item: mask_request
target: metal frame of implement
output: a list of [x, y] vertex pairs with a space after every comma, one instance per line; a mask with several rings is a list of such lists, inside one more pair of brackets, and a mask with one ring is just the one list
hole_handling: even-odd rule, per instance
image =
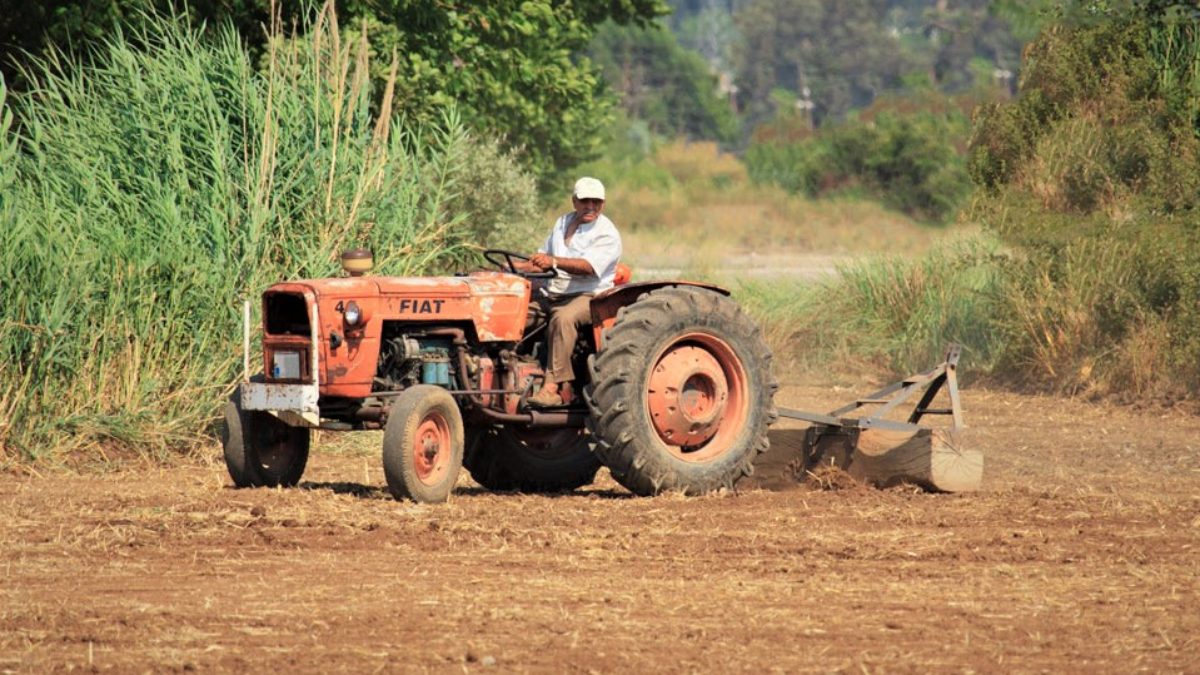
[[[802, 450], [805, 470], [810, 471], [819, 465], [829, 464], [842, 468], [858, 479], [882, 487], [903, 483], [914, 483], [931, 490], [953, 492], [978, 490], [981, 481], [983, 461], [981, 452], [963, 449], [962, 442], [964, 425], [956, 371], [961, 351], [960, 345], [952, 344], [947, 349], [944, 361], [930, 370], [910, 376], [824, 415], [785, 408], [778, 410], [781, 416], [813, 423], [805, 434]], [[885, 419], [923, 389], [923, 393], [904, 422]], [[930, 427], [919, 423], [926, 414], [952, 416], [952, 425], [948, 427]], [[949, 407], [930, 407], [944, 386], [948, 393]], [[880, 406], [867, 416], [851, 416], [868, 405]]]

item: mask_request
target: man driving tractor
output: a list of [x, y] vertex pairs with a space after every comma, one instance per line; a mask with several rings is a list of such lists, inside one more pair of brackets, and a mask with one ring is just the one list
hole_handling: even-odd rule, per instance
[[554, 272], [555, 276], [535, 296], [536, 304], [530, 307], [530, 326], [549, 316], [546, 335], [547, 365], [543, 387], [526, 401], [532, 407], [550, 407], [563, 405], [560, 386], [575, 379], [570, 359], [580, 328], [591, 324], [590, 300], [595, 294], [613, 287], [617, 267], [622, 251], [621, 237], [612, 221], [602, 214], [605, 203], [605, 188], [597, 178], [583, 177], [575, 183], [572, 200], [574, 210], [558, 218], [545, 242], [527, 262], [518, 264], [523, 271]]
[[[600, 466], [634, 494], [650, 495], [673, 489], [693, 495], [729, 488], [752, 471], [754, 459], [768, 447], [767, 428], [776, 416], [771, 353], [759, 329], [723, 288], [679, 280], [654, 280], [624, 285], [629, 270], [619, 262], [622, 241], [611, 221], [602, 215], [606, 190], [592, 177], [575, 183], [572, 211], [558, 218], [540, 250], [530, 259], [508, 250], [487, 249], [482, 255], [498, 269], [453, 276], [416, 277], [370, 276], [370, 258], [355, 250], [342, 256], [347, 277], [290, 280], [271, 285], [262, 294], [262, 372], [252, 377], [249, 332], [250, 301], [244, 304], [243, 380], [224, 411], [223, 447], [229, 475], [239, 487], [296, 485], [303, 475], [315, 429], [383, 430], [382, 457], [387, 487], [394, 497], [430, 504], [448, 500], [464, 467], [478, 484], [492, 490], [554, 491], [574, 489], [592, 482]], [[527, 409], [526, 386], [544, 380], [533, 402], [546, 410]], [[533, 330], [519, 318], [538, 314], [550, 320]], [[578, 332], [591, 322], [604, 327], [593, 341]], [[547, 350], [526, 348], [542, 339], [535, 330], [546, 330]], [[530, 297], [533, 278], [550, 282]]]

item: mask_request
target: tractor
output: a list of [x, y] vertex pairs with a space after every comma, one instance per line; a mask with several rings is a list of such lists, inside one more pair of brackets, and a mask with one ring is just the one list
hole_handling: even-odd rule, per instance
[[244, 305], [244, 378], [226, 406], [223, 442], [226, 466], [236, 486], [296, 486], [305, 470], [314, 429], [341, 431], [383, 430], [382, 459], [388, 490], [397, 499], [440, 503], [450, 496], [463, 466], [482, 487], [498, 491], [568, 491], [591, 483], [602, 464], [618, 482], [638, 496], [673, 490], [697, 495], [734, 486], [768, 445], [767, 429], [778, 417], [772, 400], [778, 385], [771, 371], [772, 355], [755, 324], [721, 287], [677, 280], [630, 283], [628, 269], [622, 266], [616, 286], [591, 298], [592, 331], [581, 331], [572, 359], [576, 380], [563, 391], [563, 406], [532, 410], [525, 401], [541, 382], [545, 367], [544, 324], [527, 326], [532, 298], [545, 274], [518, 271], [521, 254], [497, 249], [483, 252], [492, 269], [444, 277], [373, 276], [370, 252], [358, 249], [341, 256], [345, 277], [279, 282], [262, 294], [262, 373], [250, 376], [250, 302]]

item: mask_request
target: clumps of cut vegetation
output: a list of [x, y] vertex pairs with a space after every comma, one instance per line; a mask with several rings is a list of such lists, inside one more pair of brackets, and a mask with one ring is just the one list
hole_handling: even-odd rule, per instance
[[[381, 272], [412, 275], [447, 268], [472, 255], [469, 245], [495, 233], [487, 228], [526, 217], [533, 207], [533, 184], [487, 141], [471, 138], [452, 111], [437, 126], [407, 127], [391, 116], [388, 96], [372, 97], [366, 41], [343, 42], [331, 9], [319, 14], [304, 44], [275, 40], [257, 69], [231, 28], [207, 39], [182, 24], [155, 17], [138, 36], [112, 38], [87, 65], [61, 69], [62, 54], [33, 65], [29, 93], [6, 99], [0, 87], [0, 296], [0, 458], [32, 459], [103, 444], [129, 447], [152, 456], [202, 440], [240, 365], [240, 302], [284, 277], [319, 277], [337, 273], [337, 252], [356, 245], [373, 248]], [[481, 175], [503, 178], [505, 203], [482, 205], [465, 198], [464, 176], [477, 184]], [[382, 109], [372, 113], [372, 100], [384, 100]]]
[[801, 478], [805, 480], [806, 484], [810, 489], [818, 491], [867, 491], [871, 489], [864, 483], [856, 479], [843, 469], [834, 465], [819, 465], [806, 472]]

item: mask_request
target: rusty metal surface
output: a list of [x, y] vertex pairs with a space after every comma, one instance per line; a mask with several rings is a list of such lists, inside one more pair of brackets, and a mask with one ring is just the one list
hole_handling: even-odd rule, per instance
[[[516, 275], [496, 272], [478, 272], [468, 276], [408, 278], [371, 276], [304, 280], [274, 284], [265, 293], [292, 293], [302, 295], [310, 308], [316, 304], [318, 318], [320, 379], [323, 395], [359, 398], [369, 395], [378, 360], [384, 321], [399, 321], [440, 325], [471, 325], [480, 342], [516, 342], [524, 331], [531, 287], [528, 281]], [[264, 336], [264, 372], [270, 372], [268, 349], [299, 347], [298, 340], [279, 336]], [[347, 326], [343, 309], [352, 299], [360, 308], [363, 319], [357, 327]]]
[[[801, 477], [818, 464], [842, 468], [853, 477], [881, 488], [908, 482], [934, 491], [965, 492], [980, 489], [984, 459], [981, 453], [967, 449], [962, 442], [964, 425], [956, 372], [961, 350], [958, 345], [950, 345], [943, 362], [934, 368], [893, 383], [826, 414], [822, 414], [783, 408], [779, 410], [781, 417], [811, 422], [813, 426], [804, 431], [803, 441], [791, 436], [791, 453], [774, 453], [772, 468], [785, 479]], [[921, 395], [904, 422], [886, 418], [901, 410], [919, 391]], [[950, 425], [935, 427], [920, 423], [928, 415], [952, 417]], [[949, 407], [931, 407], [935, 398], [944, 389], [949, 399]]]
[[274, 414], [286, 422], [293, 425], [314, 426], [319, 423], [319, 393], [317, 385], [309, 383], [286, 384], [278, 383], [245, 382], [240, 385], [240, 405], [243, 410], [262, 411]]
[[[934, 368], [893, 383], [826, 414], [783, 408], [778, 409], [782, 417], [810, 422], [819, 425], [865, 429], [873, 428], [902, 431], [924, 428], [919, 423], [925, 415], [951, 415], [955, 429], [964, 428], [956, 371], [961, 352], [961, 346], [952, 344], [947, 349], [944, 361]], [[904, 423], [884, 418], [904, 404], [917, 393], [923, 391], [922, 396]], [[950, 399], [950, 408], [931, 408], [931, 403], [944, 386]], [[870, 405], [880, 405], [867, 415], [855, 416], [851, 414]]]

